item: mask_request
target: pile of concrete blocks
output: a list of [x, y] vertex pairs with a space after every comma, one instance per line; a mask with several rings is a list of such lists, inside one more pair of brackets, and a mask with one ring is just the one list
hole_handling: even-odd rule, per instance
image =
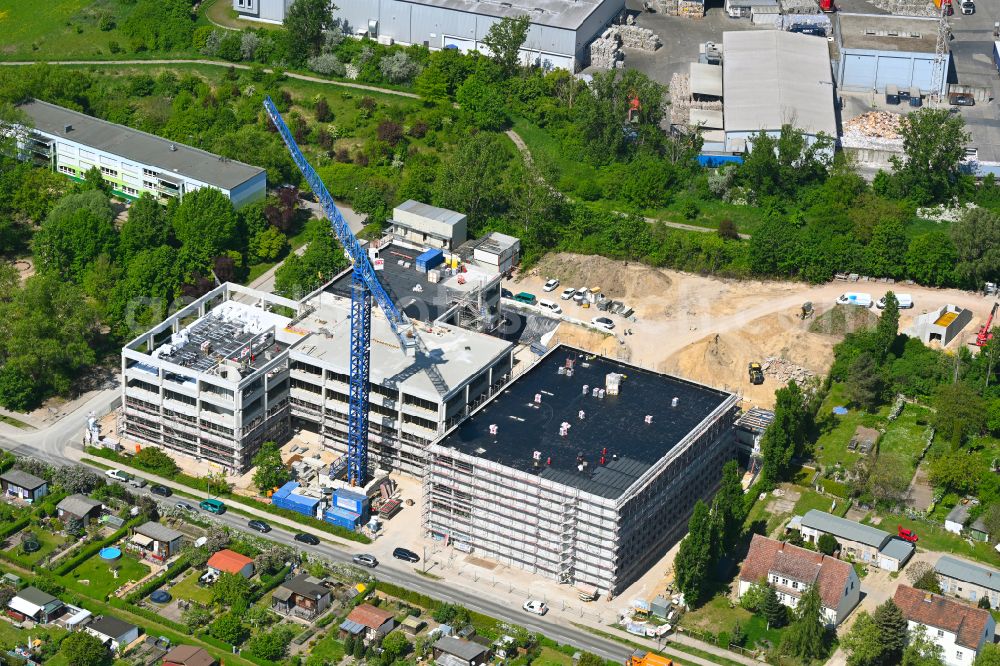
[[608, 27], [602, 35], [593, 41], [590, 46], [590, 62], [592, 66], [607, 69], [624, 68], [624, 53], [621, 49], [622, 40], [615, 27]]
[[791, 380], [795, 380], [799, 384], [815, 376], [814, 372], [806, 368], [797, 365], [791, 362], [786, 359], [774, 357], [766, 357], [762, 363], [762, 369], [766, 375], [773, 377], [783, 384]]

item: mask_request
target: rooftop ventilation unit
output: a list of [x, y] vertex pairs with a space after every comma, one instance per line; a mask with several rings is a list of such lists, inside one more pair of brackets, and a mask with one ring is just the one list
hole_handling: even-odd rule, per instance
[[64, 133], [68, 133], [73, 130], [73, 126], [71, 124], [67, 124], [65, 125], [64, 126]]

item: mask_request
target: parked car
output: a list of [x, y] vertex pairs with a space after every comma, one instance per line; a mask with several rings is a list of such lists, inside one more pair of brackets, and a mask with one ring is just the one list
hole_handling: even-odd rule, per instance
[[898, 533], [898, 537], [908, 542], [912, 543], [916, 543], [919, 539], [916, 533], [911, 530], [898, 525], [897, 527]]
[[540, 299], [537, 306], [548, 310], [555, 314], [561, 314], [562, 310], [559, 305], [551, 301], [544, 299]]
[[106, 477], [112, 480], [117, 481], [124, 483], [128, 483], [132, 476], [132, 475], [120, 470], [116, 469], [110, 469], [105, 472]]
[[547, 612], [548, 608], [544, 602], [539, 600], [528, 600], [521, 606], [524, 610], [541, 616]]
[[563, 290], [560, 296], [561, 300], [569, 300], [573, 298], [576, 292], [575, 288], [570, 287]]
[[948, 100], [950, 105], [955, 106], [975, 106], [975, 99], [973, 95], [969, 93], [950, 93]]
[[514, 300], [523, 303], [530, 305], [534, 305], [537, 299], [536, 299], [535, 295], [528, 292], [520, 292], [514, 296]]
[[584, 287], [577, 290], [573, 296], [573, 300], [578, 303], [582, 303], [586, 300], [589, 293], [589, 289]]
[[131, 486], [138, 488], [142, 488], [147, 485], [147, 481], [142, 478], [133, 476], [128, 482]]
[[294, 540], [309, 545], [315, 546], [320, 544], [320, 539], [314, 535], [306, 533], [298, 533], [294, 535]]
[[964, 0], [961, 4], [961, 13], [964, 15], [971, 15], [975, 13], [976, 9], [975, 4], [973, 0]]
[[[355, 564], [371, 568], [375, 568], [378, 564], [378, 560], [373, 555], [367, 554], [359, 554], [352, 557], [352, 562]], [[405, 550], [397, 547], [396, 551]], [[394, 556], [398, 557], [398, 556], [394, 550]], [[402, 560], [407, 558], [398, 558]]]
[[158, 484], [154, 484], [149, 488], [150, 493], [158, 496], [165, 497], [170, 497], [173, 491], [168, 487]]
[[501, 288], [501, 297], [507, 299], [513, 299], [514, 297], [513, 293], [509, 290], [505, 288]]
[[418, 562], [420, 559], [418, 555], [412, 551], [402, 547], [398, 547], [393, 550], [393, 557], [402, 560], [414, 563]]
[[253, 519], [254, 520], [249, 520], [247, 524], [250, 528], [262, 533], [267, 533], [271, 531], [271, 526], [266, 522], [261, 520]]
[[550, 279], [543, 285], [543, 291], [548, 292], [552, 292], [558, 287], [560, 283], [558, 279]]
[[190, 511], [192, 512], [196, 509], [190, 504], [184, 501], [175, 503], [175, 508], [176, 508], [182, 511]]
[[608, 317], [596, 317], [591, 320], [592, 325], [602, 328], [608, 331], [613, 330], [615, 326], [614, 322]]
[[226, 508], [224, 503], [216, 499], [208, 499], [201, 501], [199, 505], [201, 509], [214, 514], [221, 514], [225, 512]]

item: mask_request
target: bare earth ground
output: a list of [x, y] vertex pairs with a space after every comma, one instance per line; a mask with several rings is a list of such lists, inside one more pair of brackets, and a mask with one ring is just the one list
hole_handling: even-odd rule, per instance
[[[823, 285], [783, 282], [741, 281], [699, 276], [603, 258], [561, 253], [547, 256], [528, 274], [516, 276], [514, 291], [527, 291], [556, 301], [563, 287], [599, 287], [606, 297], [624, 301], [636, 311], [634, 322], [611, 315], [617, 326], [612, 337], [568, 323], [560, 324], [552, 341], [563, 342], [721, 388], [739, 392], [748, 404], [771, 407], [779, 380], [769, 375], [763, 385], [753, 386], [748, 382], [747, 363], [773, 356], [820, 375], [827, 371], [833, 359], [832, 348], [841, 336], [808, 331], [813, 320], [801, 321], [798, 317], [802, 303], [811, 300], [818, 316], [832, 308], [838, 295], [846, 291], [868, 292], [877, 299], [889, 289], [914, 296], [916, 308], [902, 312], [900, 328], [907, 329], [915, 316], [949, 303], [973, 309], [973, 321], [963, 332], [966, 339], [951, 343], [950, 351], [967, 342], [984, 320], [993, 301], [972, 292], [924, 288], [913, 285], [831, 282]], [[585, 320], [604, 314], [594, 308], [584, 309], [571, 301], [558, 301], [567, 316]], [[550, 277], [561, 280], [560, 288], [548, 295], [541, 291], [542, 284]]]

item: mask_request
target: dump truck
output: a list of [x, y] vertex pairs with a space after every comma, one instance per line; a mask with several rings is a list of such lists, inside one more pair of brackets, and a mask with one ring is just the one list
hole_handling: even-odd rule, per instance
[[751, 384], [756, 385], [764, 384], [764, 374], [760, 363], [756, 362], [749, 362], [748, 371]]
[[633, 653], [625, 662], [625, 666], [676, 666], [672, 660], [666, 657], [650, 652], [636, 649]]

